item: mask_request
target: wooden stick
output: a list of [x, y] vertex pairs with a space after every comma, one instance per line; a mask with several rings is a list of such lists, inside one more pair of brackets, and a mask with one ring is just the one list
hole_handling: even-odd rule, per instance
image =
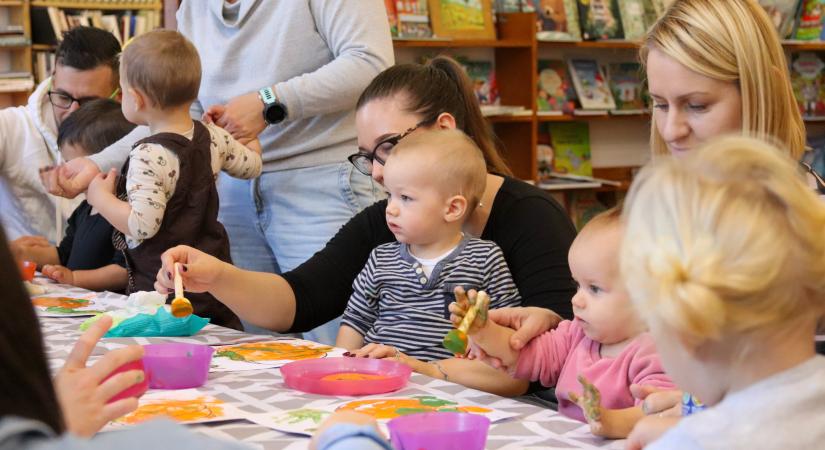
[[180, 273], [180, 268], [181, 264], [177, 261], [174, 265], [174, 276], [175, 294], [175, 298], [185, 298], [184, 293], [182, 279]]

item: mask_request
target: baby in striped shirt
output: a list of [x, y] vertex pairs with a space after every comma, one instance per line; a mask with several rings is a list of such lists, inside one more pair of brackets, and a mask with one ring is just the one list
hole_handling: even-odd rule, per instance
[[353, 293], [344, 314], [336, 345], [353, 351], [371, 342], [389, 345], [409, 356], [428, 361], [450, 358], [454, 355], [442, 346], [442, 338], [453, 328], [448, 309], [455, 288], [483, 290], [490, 294], [490, 308], [518, 306], [521, 300], [500, 248], [494, 243], [465, 235], [462, 231], [464, 223], [478, 205], [486, 187], [486, 166], [481, 151], [469, 137], [457, 130], [419, 130], [400, 141], [393, 149], [384, 166], [384, 183], [389, 195], [386, 213], [387, 225], [398, 241], [376, 247], [365, 266], [353, 283]]

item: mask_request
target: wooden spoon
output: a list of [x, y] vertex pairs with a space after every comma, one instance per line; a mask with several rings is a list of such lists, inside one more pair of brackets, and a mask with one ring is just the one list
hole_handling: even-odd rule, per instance
[[182, 281], [180, 273], [180, 263], [175, 262], [174, 267], [175, 297], [171, 304], [171, 314], [175, 317], [180, 318], [190, 316], [193, 312], [193, 308], [191, 302], [184, 297], [184, 293]]

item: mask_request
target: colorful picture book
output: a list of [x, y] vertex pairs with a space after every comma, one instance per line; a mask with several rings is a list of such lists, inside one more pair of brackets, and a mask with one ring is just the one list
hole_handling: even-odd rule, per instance
[[565, 62], [561, 60], [538, 60], [538, 81], [537, 110], [539, 114], [550, 115], [572, 114], [576, 106], [575, 101], [575, 90], [570, 80]]
[[493, 63], [490, 61], [474, 61], [463, 59], [459, 59], [472, 83], [475, 95], [480, 105], [497, 105], [500, 103], [498, 90]]
[[577, 0], [582, 38], [586, 40], [623, 39], [622, 26], [619, 13], [617, 0]]
[[395, 10], [397, 15], [398, 38], [431, 38], [433, 33], [431, 27], [427, 0], [401, 0], [397, 1]]
[[643, 90], [642, 73], [642, 69], [640, 63], [629, 62], [624, 63], [610, 63], [607, 67], [607, 75], [609, 79], [609, 83], [616, 105], [616, 109], [611, 111], [613, 113], [642, 113], [646, 108], [645, 94]]
[[615, 109], [616, 105], [605, 76], [600, 66], [595, 60], [587, 59], [571, 59], [568, 63], [570, 73], [576, 93], [582, 108], [586, 110], [604, 110]]
[[787, 39], [792, 35], [799, 5], [799, 0], [759, 0], [759, 4], [765, 9], [774, 25], [781, 39]]
[[646, 32], [648, 24], [646, 20], [645, 0], [618, 0], [619, 9], [624, 37], [627, 40], [637, 41], [642, 39]]
[[795, 97], [799, 106], [801, 112], [804, 117], [820, 117], [825, 116], [825, 75], [823, 71], [825, 64], [815, 53], [809, 52], [800, 52], [791, 65], [791, 80]]
[[578, 11], [576, 0], [535, 0], [535, 4], [537, 23], [537, 40], [553, 41], [581, 40], [581, 33], [579, 25]]
[[398, 37], [398, 15], [395, 0], [384, 0], [386, 10], [388, 18], [389, 25], [392, 37]]
[[554, 172], [567, 173], [592, 177], [591, 153], [589, 137], [589, 128], [587, 122], [562, 122], [549, 124], [549, 131], [554, 154]]
[[822, 29], [822, 11], [823, 5], [820, 0], [803, 0], [800, 6], [799, 17], [794, 34], [794, 39], [801, 40], [814, 40], [819, 39]]

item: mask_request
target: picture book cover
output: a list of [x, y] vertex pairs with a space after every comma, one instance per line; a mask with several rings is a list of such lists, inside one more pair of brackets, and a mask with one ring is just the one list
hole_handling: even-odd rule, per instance
[[570, 69], [570, 73], [576, 93], [582, 108], [586, 110], [591, 109], [615, 109], [616, 106], [605, 76], [600, 66], [595, 60], [587, 59], [572, 59], [567, 62]]
[[616, 105], [616, 110], [624, 111], [643, 112], [646, 108], [646, 102], [642, 77], [643, 72], [640, 63], [626, 62], [624, 63], [612, 63], [608, 64], [607, 68], [609, 83]]
[[537, 21], [537, 39], [549, 41], [562, 40], [581, 40], [581, 32], [579, 26], [578, 11], [576, 0], [535, 0], [535, 5]]
[[791, 66], [791, 81], [795, 97], [799, 106], [801, 112], [804, 117], [820, 117], [825, 116], [825, 80], [823, 80], [823, 71], [825, 64], [815, 53], [809, 52], [801, 52], [797, 56]]
[[559, 123], [550, 123], [549, 128], [552, 147], [554, 151], [554, 171], [557, 172], [588, 176], [592, 176], [591, 153], [589, 138], [589, 128], [587, 122], [561, 122]]
[[388, 20], [392, 37], [398, 37], [398, 16], [396, 8], [396, 4], [395, 0], [384, 0], [386, 12], [387, 12]]
[[667, 9], [675, 0], [651, 0], [652, 5], [657, 19], [663, 15]]
[[561, 60], [538, 60], [538, 80], [537, 111], [541, 114], [549, 115], [556, 114], [571, 114], [576, 107], [575, 100], [575, 91], [570, 80], [565, 62]]
[[480, 105], [496, 105], [500, 103], [499, 95], [493, 63], [490, 61], [476, 61], [460, 59], [460, 61], [472, 83], [475, 95]]
[[794, 39], [801, 40], [814, 40], [819, 39], [822, 29], [822, 20], [823, 16], [822, 11], [823, 6], [820, 0], [803, 0], [800, 12], [797, 27], [794, 35]]
[[774, 25], [781, 39], [786, 39], [790, 37], [794, 27], [798, 9], [800, 5], [800, 0], [759, 0], [759, 4], [765, 9]]
[[623, 34], [617, 0], [577, 0], [582, 38], [588, 40], [623, 39]]
[[638, 41], [645, 35], [647, 28], [644, 0], [618, 0], [621, 22], [625, 40]]

